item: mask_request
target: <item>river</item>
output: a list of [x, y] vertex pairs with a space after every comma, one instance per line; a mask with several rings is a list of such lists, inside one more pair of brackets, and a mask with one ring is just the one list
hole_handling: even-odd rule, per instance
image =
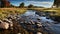
[[41, 22], [44, 27], [45, 25], [45, 28], [49, 30], [49, 31], [54, 33], [55, 34], [60, 34], [60, 24], [53, 24], [56, 22], [50, 19], [47, 19], [46, 16], [40, 16], [36, 14], [36, 11], [32, 10], [27, 10], [27, 12], [24, 12], [26, 13], [22, 15], [26, 16], [30, 16], [28, 17], [34, 21], [37, 21], [37, 18], [41, 19], [40, 22], [40, 24]]

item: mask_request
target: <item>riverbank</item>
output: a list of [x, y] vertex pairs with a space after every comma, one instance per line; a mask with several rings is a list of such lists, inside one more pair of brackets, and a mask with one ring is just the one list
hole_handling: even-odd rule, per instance
[[[1, 29], [0, 29], [0, 34], [28, 34], [27, 30], [24, 29], [17, 20], [20, 18], [20, 15], [22, 11], [25, 12], [27, 10], [25, 9], [17, 9], [11, 10], [13, 9], [9, 10], [11, 9], [6, 10], [8, 9], [0, 9], [2, 11], [0, 13], [2, 16], [0, 16], [1, 18], [0, 19], [0, 23]], [[8, 23], [10, 25], [5, 26], [7, 27], [8, 26], [7, 30], [5, 27], [4, 29], [5, 25], [7, 24], [1, 25], [2, 23]], [[2, 27], [4, 27], [2, 29], [1, 27]], [[16, 10], [16, 14], [15, 12]], [[21, 12], [20, 13], [20, 11], [21, 11]], [[1, 14], [1, 13], [2, 13], [3, 14]], [[5, 15], [6, 15], [6, 16], [5, 17]]]
[[20, 14], [26, 13], [24, 12], [28, 9], [24, 8], [0, 8], [0, 18], [2, 18], [2, 19], [6, 17], [11, 14], [13, 15]]
[[[56, 15], [54, 16], [60, 16], [60, 8], [29, 8], [29, 9], [38, 11], [47, 12], [56, 12]], [[53, 16], [55, 15], [50, 15]]]
[[[0, 21], [1, 23], [0, 24], [2, 24], [5, 23], [4, 25], [0, 25], [1, 26], [0, 28], [2, 28], [0, 29], [0, 34], [5, 34], [6, 33], [6, 34], [24, 34], [25, 33], [25, 34], [28, 34], [27, 30], [24, 29], [18, 22], [18, 21], [16, 21], [16, 19], [18, 16], [26, 12], [27, 9], [26, 8], [0, 8]], [[8, 23], [7, 25], [6, 23]], [[6, 25], [6, 27], [5, 26]], [[5, 27], [5, 28], [4, 27]], [[7, 28], [6, 28], [7, 27]]]

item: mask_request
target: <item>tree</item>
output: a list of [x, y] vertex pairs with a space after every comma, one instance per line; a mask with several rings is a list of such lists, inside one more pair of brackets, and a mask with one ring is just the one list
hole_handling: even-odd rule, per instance
[[4, 7], [5, 5], [3, 1], [4, 0], [0, 0], [1, 4], [1, 7]]
[[31, 4], [27, 7], [29, 8], [33, 8], [33, 5]]
[[1, 4], [1, 7], [10, 7], [10, 2], [6, 0], [0, 0]]
[[60, 0], [54, 0], [54, 6], [55, 4], [58, 8], [60, 5]]
[[23, 8], [24, 7], [24, 3], [22, 2], [19, 7]]

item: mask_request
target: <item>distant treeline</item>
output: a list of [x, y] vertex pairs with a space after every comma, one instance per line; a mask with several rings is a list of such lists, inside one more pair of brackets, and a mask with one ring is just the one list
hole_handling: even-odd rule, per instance
[[[45, 8], [41, 6], [40, 7], [36, 6], [35, 6], [31, 4], [27, 6], [25, 6], [24, 2], [20, 3], [20, 5], [19, 6], [15, 6], [10, 3], [9, 1], [5, 0], [0, 0], [0, 6], [1, 8], [8, 7], [14, 7], [18, 8], [16, 7], [21, 8], [25, 8], [23, 7], [30, 8]], [[60, 0], [54, 0], [54, 6], [55, 4], [58, 8], [60, 5]]]
[[54, 0], [54, 5], [56, 5], [56, 7], [60, 7], [60, 0]]
[[[11, 4], [10, 3], [9, 1], [5, 0], [0, 0], [1, 4], [0, 7], [2, 8], [6, 7], [10, 7], [21, 8], [35, 8], [33, 7], [38, 8], [38, 6], [35, 6], [31, 4], [27, 6], [26, 7], [24, 2], [20, 3], [20, 5], [19, 6], [15, 6]], [[43, 7], [39, 6], [41, 7], [39, 8], [45, 8]]]

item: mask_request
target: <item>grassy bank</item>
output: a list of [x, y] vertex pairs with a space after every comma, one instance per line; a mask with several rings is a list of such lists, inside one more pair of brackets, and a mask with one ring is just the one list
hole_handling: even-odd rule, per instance
[[60, 16], [60, 8], [29, 8], [33, 10], [39, 11], [48, 12], [46, 11], [50, 12], [54, 12], [52, 11], [56, 12], [56, 16]]
[[18, 14], [22, 14], [28, 9], [24, 8], [0, 8], [0, 18], [3, 18], [9, 15], [10, 14], [14, 14], [12, 15]]
[[[21, 14], [26, 13], [24, 12], [28, 9], [26, 8], [0, 8], [0, 18], [3, 18], [10, 14], [15, 14], [13, 15], [17, 14]], [[39, 11], [48, 12], [46, 11], [50, 12], [54, 12], [52, 11], [56, 12], [57, 17], [58, 16], [60, 16], [60, 8], [27, 8], [29, 9]], [[53, 16], [55, 16], [54, 14]]]

